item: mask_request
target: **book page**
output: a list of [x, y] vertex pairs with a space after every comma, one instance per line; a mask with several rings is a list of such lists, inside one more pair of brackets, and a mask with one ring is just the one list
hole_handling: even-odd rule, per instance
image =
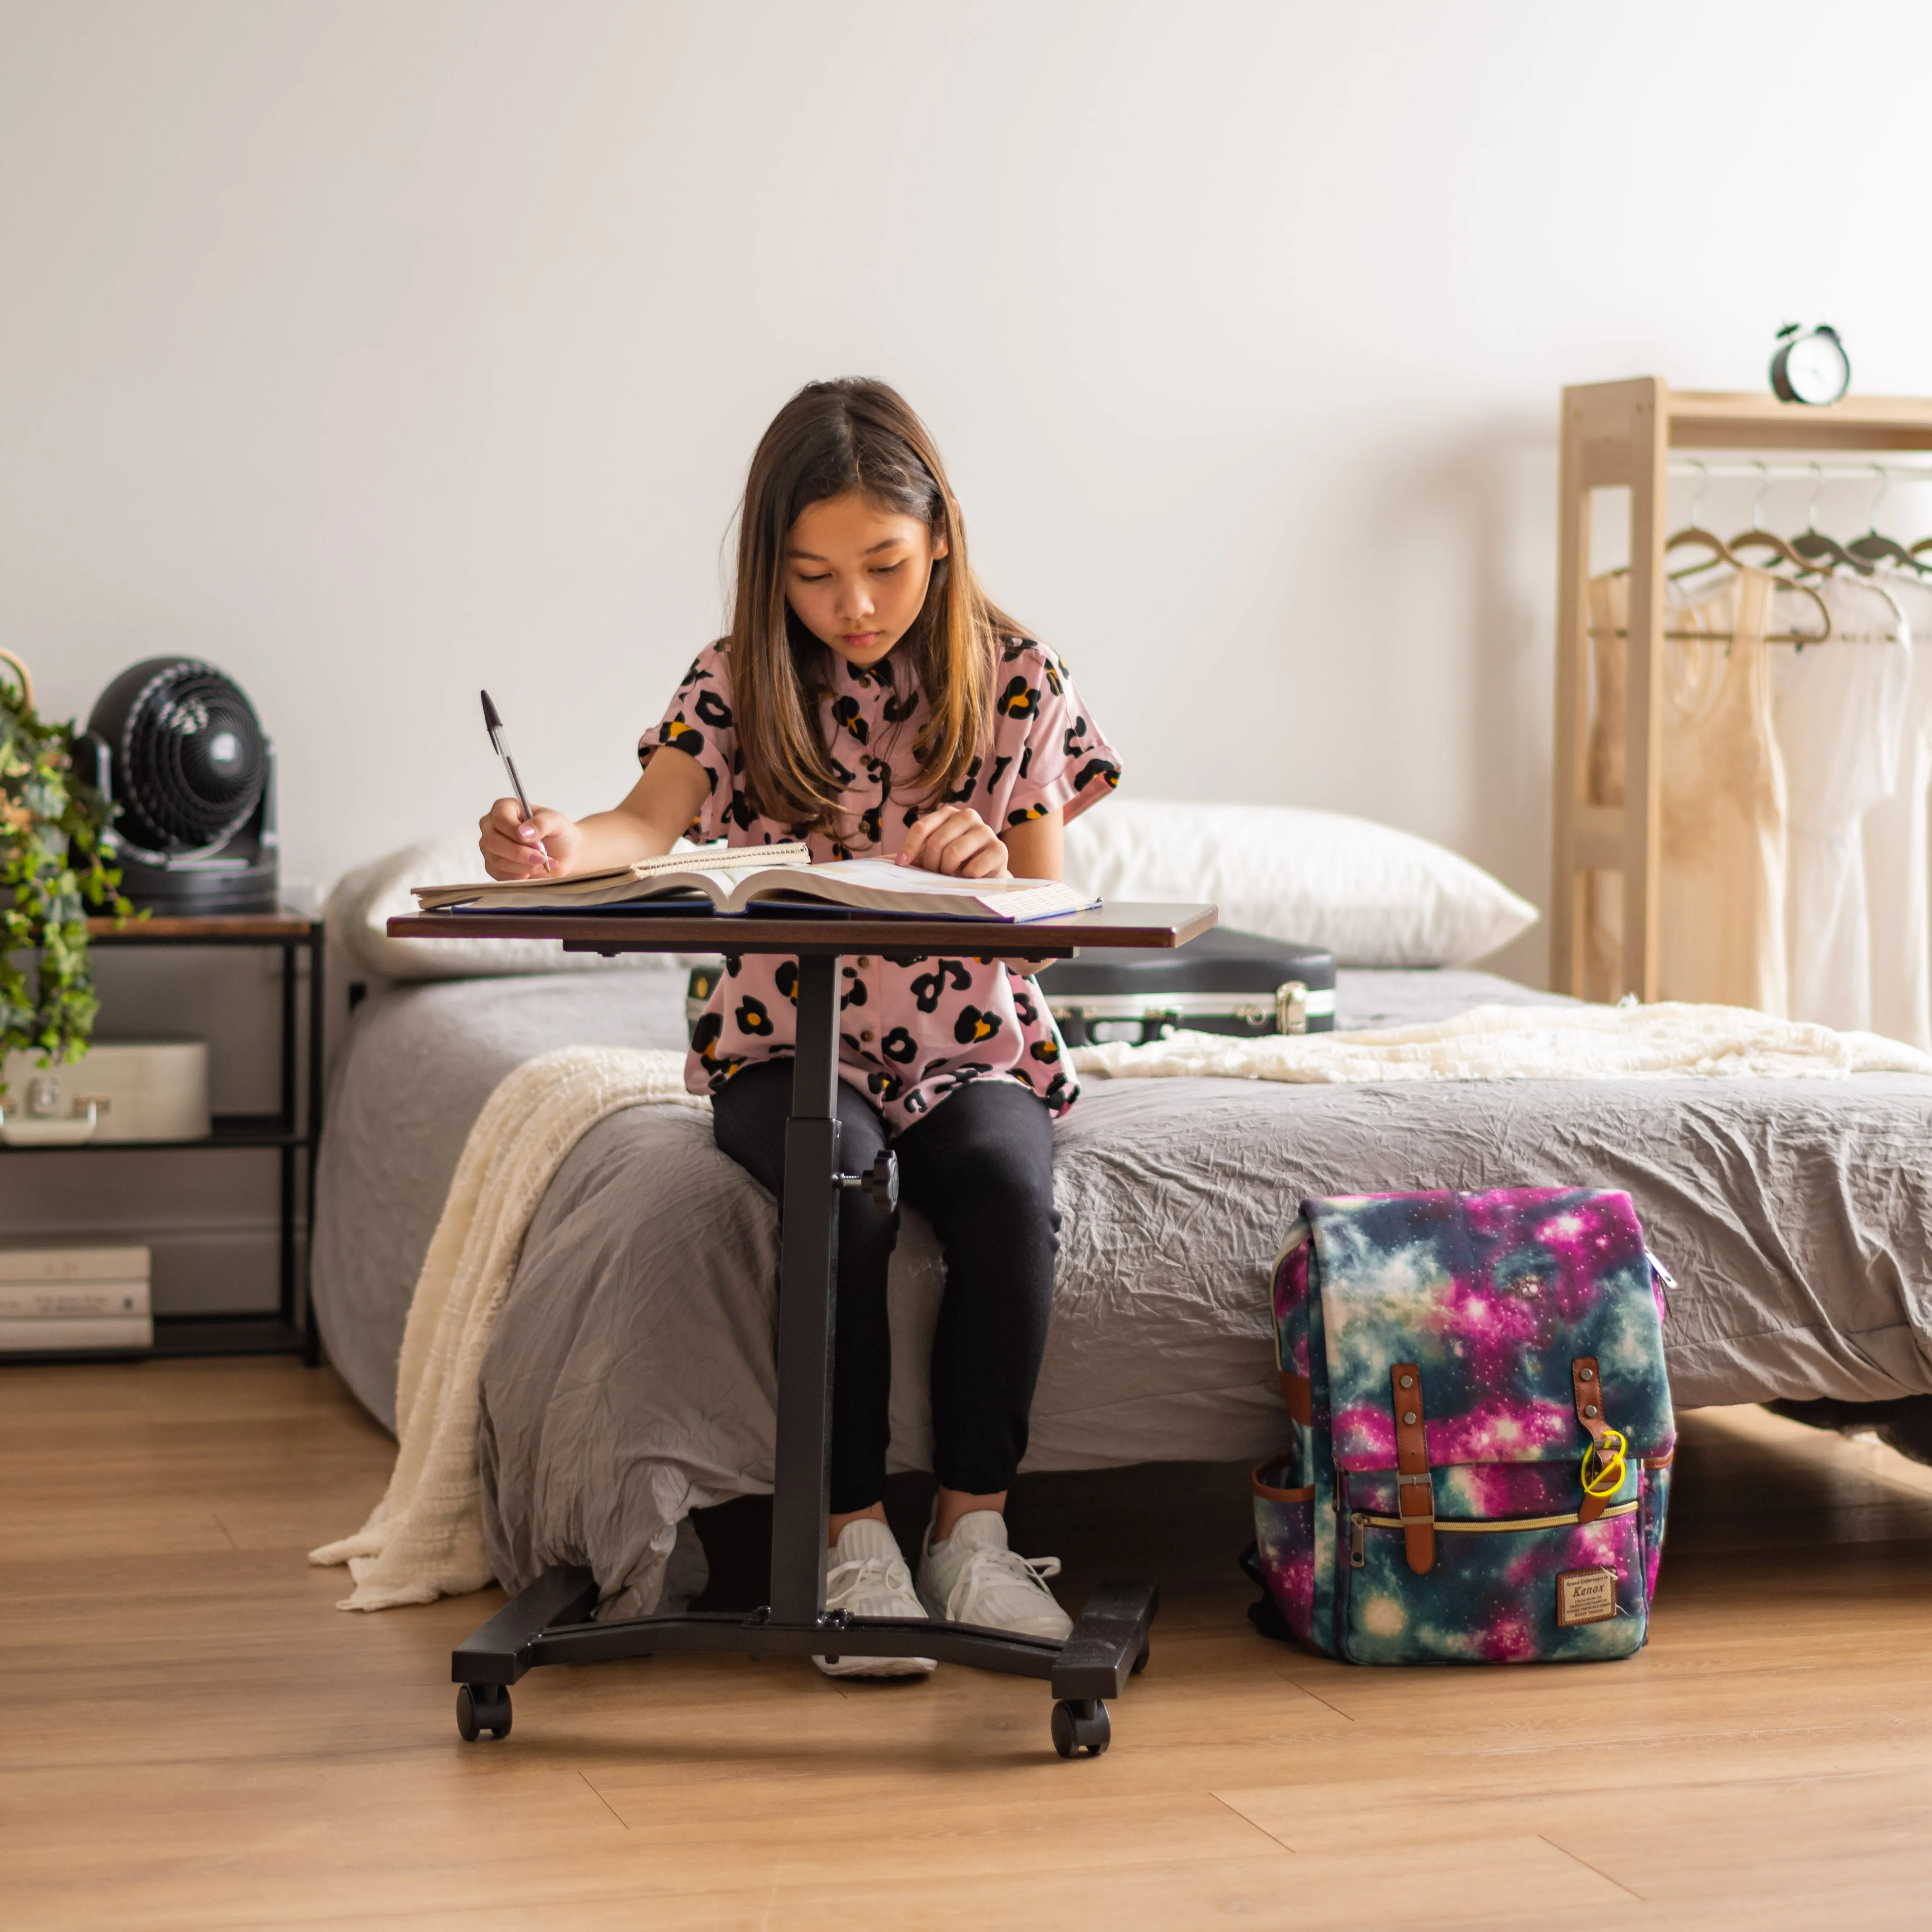
[[816, 864], [803, 876], [780, 871], [746, 877], [735, 891], [728, 909], [734, 913], [756, 898], [770, 904], [774, 896], [822, 898], [833, 903], [899, 916], [1026, 921], [1083, 910], [1089, 902], [1084, 894], [1060, 882], [1034, 879], [973, 879], [934, 872], [878, 860], [855, 860]]
[[868, 859], [824, 862], [811, 868], [814, 877], [846, 880], [871, 890], [991, 898], [1044, 886], [1061, 890], [1057, 882], [1017, 878], [974, 879], [941, 874], [913, 866], [901, 866], [889, 860]]
[[809, 850], [801, 841], [771, 845], [702, 848], [629, 862], [623, 866], [557, 876], [539, 874], [524, 880], [492, 880], [410, 889], [424, 905], [461, 901], [500, 901], [514, 893], [519, 908], [580, 900], [620, 901], [638, 883], [678, 875], [712, 880], [722, 892], [747, 873], [764, 869], [795, 869], [810, 864]]

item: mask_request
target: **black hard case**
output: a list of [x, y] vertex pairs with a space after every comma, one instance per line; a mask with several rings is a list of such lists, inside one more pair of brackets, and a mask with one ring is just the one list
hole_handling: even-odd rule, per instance
[[1111, 950], [1055, 963], [1041, 969], [1036, 980], [1069, 1047], [1117, 1040], [1145, 1044], [1181, 1028], [1245, 1036], [1333, 1030], [1336, 973], [1333, 956], [1325, 950], [1218, 927], [1179, 950]]
[[[1325, 950], [1226, 928], [1214, 928], [1181, 950], [1115, 949], [1053, 963], [1041, 970], [1036, 978], [1069, 1047], [1120, 1040], [1144, 1044], [1181, 1028], [1246, 1036], [1333, 1030], [1336, 964]], [[720, 963], [693, 969], [687, 986], [687, 1022], [694, 1027], [723, 971]]]

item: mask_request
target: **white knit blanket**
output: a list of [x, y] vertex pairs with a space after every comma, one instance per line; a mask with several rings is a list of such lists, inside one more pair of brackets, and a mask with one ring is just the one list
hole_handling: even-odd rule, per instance
[[[356, 1587], [340, 1607], [372, 1610], [479, 1589], [491, 1580], [482, 1545], [476, 1443], [479, 1373], [532, 1215], [557, 1168], [583, 1134], [606, 1115], [635, 1105], [670, 1104], [709, 1108], [683, 1088], [684, 1055], [656, 1050], [577, 1048], [548, 1053], [521, 1065], [499, 1084], [472, 1129], [413, 1294], [401, 1354], [398, 1400], [399, 1450], [388, 1492], [359, 1533], [311, 1552], [311, 1563], [348, 1565]], [[1074, 1052], [1080, 1074], [1109, 1078], [1215, 1077], [1309, 1082], [1356, 1082], [1532, 1077], [1603, 1079], [1694, 1076], [1820, 1078], [1879, 1070], [1932, 1075], [1932, 1056], [1880, 1037], [1771, 1019], [1741, 1009], [1669, 1004], [1632, 1008], [1484, 1006], [1447, 1022], [1372, 1031], [1248, 1040], [1185, 1032], [1144, 1048], [1111, 1044]]]
[[1143, 1047], [1116, 1042], [1074, 1050], [1071, 1060], [1079, 1075], [1112, 1078], [1209, 1077], [1334, 1084], [1509, 1078], [1619, 1079], [1685, 1077], [1832, 1078], [1872, 1071], [1932, 1074], [1932, 1054], [1870, 1033], [1840, 1033], [1814, 1024], [1773, 1019], [1755, 1010], [1668, 1002], [1650, 1006], [1481, 1006], [1449, 1020], [1384, 1030], [1245, 1039], [1184, 1030]]
[[676, 1104], [708, 1111], [709, 1101], [684, 1091], [684, 1054], [666, 1051], [574, 1047], [546, 1054], [520, 1065], [498, 1084], [471, 1130], [412, 1298], [400, 1358], [398, 1394], [398, 1453], [388, 1490], [359, 1532], [311, 1552], [311, 1563], [348, 1565], [356, 1587], [339, 1608], [374, 1610], [481, 1589], [491, 1580], [482, 1537], [476, 1445], [479, 1373], [532, 1215], [557, 1168], [584, 1132], [608, 1114], [638, 1104]]

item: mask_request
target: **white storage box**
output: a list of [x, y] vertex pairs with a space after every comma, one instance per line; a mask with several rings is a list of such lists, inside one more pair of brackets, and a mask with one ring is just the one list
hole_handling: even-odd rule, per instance
[[205, 1040], [156, 1040], [97, 1042], [78, 1060], [62, 1066], [41, 1066], [32, 1052], [11, 1053], [5, 1063], [7, 1094], [0, 1105], [0, 1138], [13, 1144], [197, 1140], [207, 1138], [211, 1130], [208, 1101], [208, 1047]]
[[153, 1340], [150, 1292], [150, 1252], [145, 1246], [0, 1250], [0, 1354], [96, 1349], [113, 1351], [150, 1348]]

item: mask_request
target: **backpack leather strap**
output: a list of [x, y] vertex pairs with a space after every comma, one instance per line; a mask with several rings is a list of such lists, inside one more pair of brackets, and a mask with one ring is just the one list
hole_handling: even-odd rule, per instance
[[1413, 1363], [1399, 1363], [1393, 1366], [1390, 1373], [1398, 1459], [1399, 1514], [1402, 1520], [1407, 1562], [1413, 1573], [1426, 1575], [1432, 1569], [1435, 1552], [1434, 1496], [1425, 1436], [1422, 1384], [1419, 1366]]
[[[1600, 1368], [1596, 1358], [1580, 1358], [1573, 1360], [1573, 1390], [1576, 1415], [1600, 1455], [1606, 1427]], [[1579, 1510], [1579, 1522], [1587, 1523], [1600, 1518], [1611, 1498], [1589, 1494], [1586, 1490]]]
[[1312, 1426], [1312, 1381], [1309, 1376], [1284, 1370], [1279, 1371], [1279, 1378], [1285, 1404], [1293, 1420], [1302, 1426]]

